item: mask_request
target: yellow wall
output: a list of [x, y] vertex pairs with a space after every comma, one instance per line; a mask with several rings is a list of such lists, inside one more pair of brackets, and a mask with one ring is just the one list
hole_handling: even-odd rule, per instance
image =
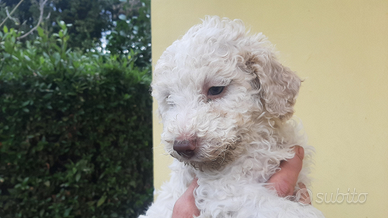
[[[299, 74], [305, 81], [302, 86], [296, 106], [296, 116], [302, 119], [311, 144], [316, 148], [313, 195], [314, 205], [324, 212], [327, 217], [361, 217], [365, 218], [388, 217], [388, 0], [320, 0], [250, 0], [152, 0], [152, 35], [153, 57], [154, 64], [165, 48], [182, 35], [193, 25], [198, 23], [206, 15], [216, 15], [242, 19], [255, 32], [263, 32], [280, 52], [281, 61]], [[161, 126], [154, 114], [154, 129], [155, 187], [158, 188], [169, 176], [168, 164], [172, 161], [164, 152], [160, 143]], [[327, 201], [332, 193], [352, 193], [355, 187], [357, 193], [368, 193], [366, 202], [362, 204], [336, 203], [316, 203], [316, 193], [328, 193]]]

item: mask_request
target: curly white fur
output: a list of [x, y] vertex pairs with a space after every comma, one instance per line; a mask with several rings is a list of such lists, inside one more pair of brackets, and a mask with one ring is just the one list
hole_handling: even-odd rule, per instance
[[[275, 191], [265, 187], [266, 182], [279, 168], [280, 161], [294, 157], [293, 146], [299, 145], [305, 148], [304, 165], [298, 180], [309, 186], [310, 182], [308, 177], [313, 149], [307, 145], [300, 126], [296, 121], [291, 120], [294, 105], [301, 81], [295, 73], [280, 64], [275, 57], [272, 47], [263, 34], [249, 35], [241, 21], [208, 17], [200, 24], [192, 27], [181, 39], [174, 42], [161, 56], [155, 68], [152, 94], [159, 103], [159, 113], [164, 125], [162, 140], [166, 147], [166, 151], [176, 159], [171, 166], [172, 173], [171, 180], [163, 185], [156, 201], [151, 206], [144, 217], [171, 217], [174, 204], [186, 189], [195, 176], [197, 177], [199, 186], [195, 191], [196, 204], [201, 213], [200, 218], [295, 217], [324, 217], [319, 211], [310, 205], [306, 206], [285, 198], [278, 197]], [[194, 157], [189, 158], [179, 155], [173, 148], [174, 141], [195, 140], [196, 144]], [[215, 86], [225, 86], [223, 92], [216, 96], [209, 96], [208, 89]]]

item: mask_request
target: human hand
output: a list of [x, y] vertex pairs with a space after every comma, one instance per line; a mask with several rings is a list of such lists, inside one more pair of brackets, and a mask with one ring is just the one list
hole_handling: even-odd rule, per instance
[[[280, 167], [281, 169], [270, 178], [267, 182], [269, 187], [275, 189], [280, 197], [284, 197], [291, 196], [295, 195], [294, 190], [296, 184], [298, 179], [299, 174], [302, 168], [304, 155], [304, 149], [298, 145], [294, 147], [295, 154], [294, 158], [281, 162]], [[305, 186], [303, 183], [299, 183], [298, 185], [301, 191], [298, 201], [305, 204], [311, 204], [310, 198]]]

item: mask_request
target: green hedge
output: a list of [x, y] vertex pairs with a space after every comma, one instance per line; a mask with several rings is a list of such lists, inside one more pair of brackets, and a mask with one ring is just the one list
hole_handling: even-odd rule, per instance
[[135, 217], [142, 212], [152, 199], [152, 142], [151, 99], [149, 93], [150, 74], [148, 69], [140, 70], [135, 67], [130, 56], [120, 57], [94, 53], [80, 53], [67, 50], [66, 43], [68, 39], [66, 25], [62, 22], [60, 32], [49, 37], [44, 34], [42, 29], [38, 29], [39, 37], [35, 41], [22, 43], [17, 40], [18, 33], [14, 29], [9, 30], [5, 27], [0, 34], [0, 209], [0, 218], [31, 217]]

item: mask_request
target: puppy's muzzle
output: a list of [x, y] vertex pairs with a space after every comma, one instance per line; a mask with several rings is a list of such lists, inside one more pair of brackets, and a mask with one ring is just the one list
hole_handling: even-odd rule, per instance
[[195, 155], [196, 143], [197, 140], [184, 140], [182, 141], [174, 141], [173, 148], [180, 156], [184, 157], [189, 159]]

